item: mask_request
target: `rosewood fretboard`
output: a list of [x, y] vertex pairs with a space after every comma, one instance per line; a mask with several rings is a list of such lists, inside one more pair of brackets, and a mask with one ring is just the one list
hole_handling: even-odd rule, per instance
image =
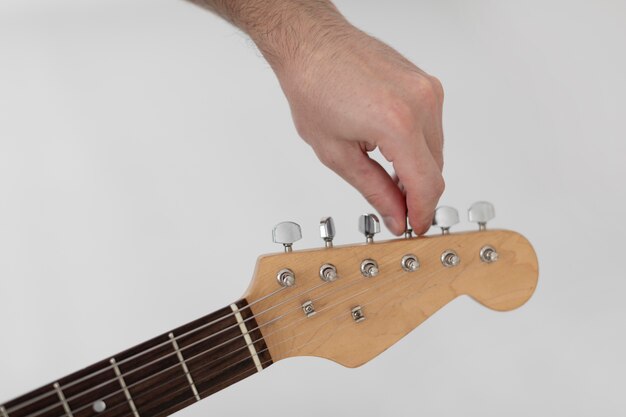
[[111, 357], [6, 403], [0, 406], [0, 417], [163, 417], [171, 414], [243, 379], [271, 365], [272, 360], [264, 340], [246, 300], [243, 299], [231, 305]]

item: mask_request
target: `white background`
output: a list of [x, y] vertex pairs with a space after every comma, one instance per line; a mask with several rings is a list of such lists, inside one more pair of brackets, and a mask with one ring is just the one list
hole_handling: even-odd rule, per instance
[[[359, 194], [321, 165], [295, 132], [285, 100], [271, 70], [244, 36], [212, 15], [178, 0], [2, 0], [0, 7], [0, 400], [4, 401], [237, 300], [247, 286], [257, 255], [278, 250], [270, 241], [270, 228], [281, 219], [301, 222], [305, 236], [298, 248], [318, 247], [317, 223], [322, 215], [334, 215], [340, 244], [362, 241], [356, 230], [356, 216], [370, 209]], [[626, 89], [626, 5], [617, 1], [384, 1], [342, 0], [338, 7], [357, 25], [385, 41], [441, 80], [445, 86], [446, 190], [441, 202], [464, 210], [475, 200], [486, 199], [495, 203], [498, 215], [492, 226], [522, 231], [534, 244], [540, 260], [540, 285], [527, 306], [510, 313], [491, 312], [469, 299], [457, 299], [384, 354], [359, 369], [349, 370], [323, 359], [301, 358], [284, 361], [183, 411], [180, 416], [246, 415], [475, 416], [625, 416], [626, 318], [624, 258], [626, 154], [624, 116]], [[464, 221], [456, 230], [473, 228]]]

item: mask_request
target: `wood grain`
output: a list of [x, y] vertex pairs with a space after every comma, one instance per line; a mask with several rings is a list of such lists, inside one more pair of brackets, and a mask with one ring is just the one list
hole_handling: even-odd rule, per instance
[[[259, 257], [253, 281], [245, 294], [250, 303], [274, 362], [292, 356], [315, 356], [327, 358], [349, 367], [360, 366], [379, 354], [392, 345], [450, 301], [461, 295], [468, 295], [491, 309], [505, 311], [519, 307], [530, 298], [537, 284], [538, 268], [536, 255], [528, 240], [518, 233], [501, 230], [459, 233], [442, 236], [400, 239], [376, 243], [282, 253]], [[276, 278], [277, 271], [288, 267], [296, 274], [296, 285], [266, 299], [261, 298], [279, 288]], [[319, 278], [319, 267], [327, 262], [337, 266], [339, 277], [335, 282], [325, 283]], [[381, 274], [372, 278], [362, 277], [359, 264], [366, 258], [377, 260]], [[450, 268], [442, 266], [440, 255], [447, 249], [454, 249], [462, 259], [460, 265]], [[401, 266], [401, 258], [408, 253], [418, 255], [421, 265], [417, 272], [405, 272]], [[494, 246], [500, 256], [497, 262], [488, 264], [480, 260], [479, 251], [486, 245]], [[352, 318], [351, 309], [360, 305], [367, 319], [357, 324]], [[312, 301], [317, 313], [308, 319], [300, 307], [307, 301]]]
[[[131, 401], [122, 391], [120, 382], [108, 359], [58, 380], [72, 417], [116, 417], [133, 415], [135, 406], [139, 417], [164, 417], [251, 375], [281, 359], [296, 356], [317, 356], [330, 359], [349, 367], [359, 366], [381, 353], [453, 299], [467, 294], [491, 309], [504, 311], [519, 307], [529, 299], [537, 285], [538, 269], [536, 256], [530, 243], [518, 233], [496, 230], [407, 239], [269, 255], [259, 258], [253, 279], [244, 297], [233, 306], [222, 309], [113, 356], [126, 385]], [[6, 403], [1, 410], [11, 417], [69, 417], [50, 383], [38, 389]], [[294, 270], [297, 285], [287, 288], [280, 287], [276, 279], [277, 272], [285, 268]], [[337, 267], [339, 279], [333, 282], [324, 282], [318, 277], [322, 264], [332, 264]], [[366, 258], [378, 262], [380, 273], [368, 279], [361, 274], [360, 265]], [[499, 260], [493, 264], [480, 261], [479, 252], [487, 244], [499, 252]], [[460, 266], [448, 267], [442, 265], [441, 254], [447, 250], [455, 250], [461, 258]], [[421, 265], [416, 272], [406, 272], [401, 265], [402, 256], [417, 255]], [[317, 313], [308, 318], [302, 310], [302, 305], [311, 300]], [[94, 401], [106, 399], [106, 410], [98, 414], [92, 407]], [[366, 318], [357, 324], [351, 312], [358, 305]]]

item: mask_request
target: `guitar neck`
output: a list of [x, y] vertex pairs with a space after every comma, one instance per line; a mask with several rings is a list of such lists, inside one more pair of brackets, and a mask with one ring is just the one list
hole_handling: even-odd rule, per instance
[[0, 407], [0, 417], [164, 417], [262, 370], [273, 363], [262, 335], [246, 300], [242, 299], [231, 305], [90, 366], [6, 403]]

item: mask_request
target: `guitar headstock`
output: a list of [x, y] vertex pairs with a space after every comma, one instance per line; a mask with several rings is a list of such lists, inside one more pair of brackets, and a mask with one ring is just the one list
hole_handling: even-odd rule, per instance
[[486, 230], [485, 224], [493, 215], [493, 207], [486, 203], [478, 203], [470, 208], [470, 220], [478, 222], [481, 230], [473, 232], [449, 233], [449, 229], [458, 219], [450, 208], [439, 208], [433, 221], [445, 231], [442, 235], [425, 237], [408, 237], [385, 241], [373, 241], [377, 219], [371, 215], [361, 216], [360, 227], [368, 243], [332, 247], [334, 228], [331, 220], [323, 219], [320, 228], [327, 247], [319, 249], [292, 251], [291, 245], [300, 235], [299, 227], [292, 222], [275, 228], [275, 240], [285, 245], [285, 253], [260, 256], [253, 279], [245, 296], [248, 301], [274, 361], [295, 356], [315, 356], [327, 358], [349, 367], [359, 366], [381, 353], [453, 299], [462, 295], [468, 295], [487, 307], [499, 311], [511, 310], [522, 305], [530, 298], [537, 284], [538, 268], [535, 252], [527, 239], [515, 232], [503, 230]]

